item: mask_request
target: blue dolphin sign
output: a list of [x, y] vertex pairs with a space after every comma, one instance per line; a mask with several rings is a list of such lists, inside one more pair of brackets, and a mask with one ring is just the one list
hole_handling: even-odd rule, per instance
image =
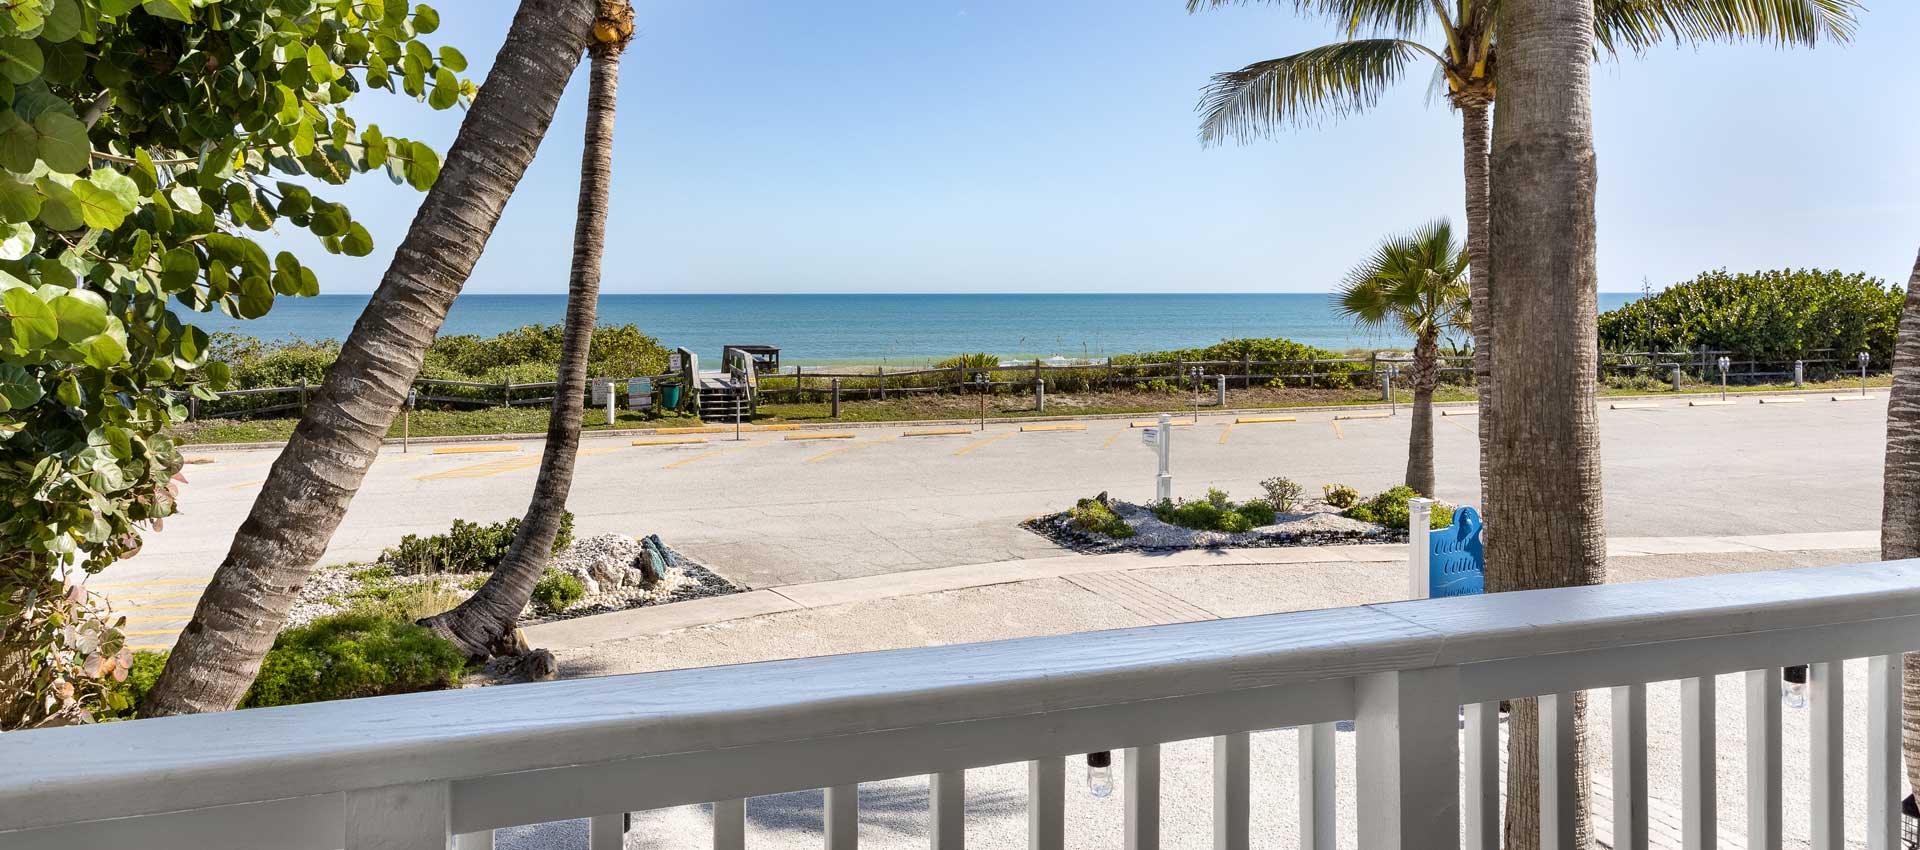
[[1454, 511], [1451, 527], [1434, 531], [1430, 536], [1431, 556], [1429, 560], [1429, 599], [1480, 594], [1484, 589], [1483, 573], [1485, 560], [1481, 537], [1483, 520], [1472, 506], [1461, 506]]

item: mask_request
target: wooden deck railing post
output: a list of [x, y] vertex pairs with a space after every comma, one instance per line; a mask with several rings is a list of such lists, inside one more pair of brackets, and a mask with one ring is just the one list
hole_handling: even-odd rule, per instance
[[1358, 844], [1371, 850], [1413, 850], [1432, 846], [1436, 836], [1459, 836], [1459, 669], [1447, 667], [1370, 674], [1360, 678], [1356, 690], [1356, 788], [1359, 807]]
[[425, 782], [346, 792], [345, 798], [345, 850], [446, 850], [450, 842], [450, 784], [446, 782]]

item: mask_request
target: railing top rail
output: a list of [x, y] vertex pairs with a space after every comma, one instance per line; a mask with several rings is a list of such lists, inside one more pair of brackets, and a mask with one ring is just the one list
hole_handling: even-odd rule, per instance
[[[726, 753], [736, 776], [748, 776], [755, 752], [806, 767], [814, 756], [865, 737], [930, 739], [985, 727], [995, 736], [1059, 736], [1063, 717], [1105, 718], [1098, 731], [1169, 740], [1223, 732], [1206, 724], [1241, 722], [1240, 730], [1351, 716], [1351, 689], [1335, 687], [1367, 673], [1459, 666], [1462, 702], [1538, 693], [1542, 675], [1576, 678], [1552, 686], [1592, 687], [1920, 648], [1920, 561], [1900, 561], [1408, 602], [1133, 629], [263, 709], [1, 734], [0, 831], [430, 781], [521, 781], [508, 773]], [[957, 760], [1001, 754], [918, 742], [915, 758]], [[1101, 745], [1077, 729], [1043, 746]], [[455, 808], [472, 826], [497, 815]], [[915, 770], [930, 767], [900, 756], [885, 764]], [[842, 757], [833, 770], [860, 768]]]

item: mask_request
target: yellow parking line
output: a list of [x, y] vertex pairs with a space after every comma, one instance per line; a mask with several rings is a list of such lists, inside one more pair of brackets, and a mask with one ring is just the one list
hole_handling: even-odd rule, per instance
[[163, 599], [196, 598], [202, 594], [195, 592], [155, 593], [121, 595], [108, 597], [114, 601], [133, 599]]
[[137, 583], [118, 583], [90, 584], [88, 589], [97, 590], [111, 588], [130, 588], [188, 584], [199, 585], [204, 585], [208, 583], [208, 579], [189, 579], [185, 580], [165, 580]]
[[538, 465], [541, 459], [537, 456], [509, 458], [432, 473], [416, 477], [417, 481], [490, 477], [501, 473], [523, 469]]
[[516, 452], [520, 450], [518, 446], [510, 445], [476, 445], [474, 446], [455, 446], [435, 447], [431, 453], [437, 455]]
[[1235, 423], [1227, 423], [1223, 429], [1219, 438], [1218, 443], [1222, 445], [1227, 443], [1231, 431]]
[[955, 452], [955, 456], [960, 456], [986, 445], [1012, 436], [1018, 432], [1012, 431], [1008, 431], [972, 443], [962, 448]]
[[135, 630], [123, 631], [122, 635], [131, 637], [136, 636], [170, 635], [180, 633], [181, 629], [175, 628], [173, 629]]
[[1101, 446], [1103, 450], [1110, 447], [1119, 437], [1128, 432], [1125, 430], [1121, 430], [1115, 432], [1106, 443]]
[[1338, 421], [1334, 421], [1331, 423], [1337, 439], [1344, 439], [1342, 431]]
[[825, 433], [793, 434], [787, 435], [784, 439], [789, 441], [827, 440], [832, 439], [854, 439], [856, 434], [848, 432], [839, 432], [837, 433]]
[[799, 430], [803, 427], [798, 424], [770, 424], [752, 426], [747, 430], [768, 432], [789, 431], [794, 431]]
[[114, 611], [122, 614], [136, 612], [173, 610], [190, 611], [197, 606], [190, 604], [185, 605], [177, 604], [160, 604], [158, 605], [136, 605], [128, 606], [110, 605]]
[[224, 489], [232, 490], [256, 487], [265, 483], [265, 479], [230, 485]]
[[825, 459], [844, 452], [857, 448], [891, 441], [900, 438], [897, 436], [890, 436], [865, 442], [847, 444], [812, 457], [807, 458], [805, 462], [813, 462]]
[[723, 455], [770, 444], [765, 442], [747, 442], [738, 445], [689, 457], [663, 466], [662, 469], [674, 469], [703, 460]]
[[673, 445], [704, 444], [709, 441], [705, 438], [697, 437], [693, 438], [673, 438], [633, 440], [630, 446], [652, 446]]
[[1386, 412], [1368, 412], [1364, 413], [1345, 414], [1333, 416], [1335, 420], [1377, 419], [1389, 418], [1390, 414]]
[[1290, 416], [1258, 416], [1254, 417], [1237, 417], [1234, 424], [1292, 423], [1297, 421], [1296, 417]]
[[[1157, 420], [1138, 420], [1130, 423], [1130, 427], [1135, 428], [1139, 428], [1158, 427], [1159, 424]], [[1196, 420], [1189, 419], [1185, 420], [1174, 420], [1169, 424], [1176, 427], [1196, 425]]]
[[947, 429], [934, 429], [907, 431], [900, 436], [907, 437], [913, 437], [969, 434], [974, 433], [972, 429], [964, 428], [951, 428]]
[[1084, 424], [1051, 424], [1049, 425], [1024, 425], [1020, 427], [1020, 432], [1048, 432], [1071, 431], [1085, 431], [1088, 427]]
[[172, 644], [133, 644], [126, 647], [128, 649], [134, 651], [158, 651], [171, 650]]
[[1470, 434], [1477, 434], [1476, 430], [1451, 419], [1447, 419], [1443, 418], [1442, 421]]
[[179, 622], [189, 620], [192, 615], [178, 615], [174, 616], [164, 616], [130, 617], [126, 618], [126, 623], [132, 623], [175, 622]]
[[657, 435], [724, 433], [729, 429], [719, 426], [688, 426], [680, 427], [658, 428], [653, 432]]

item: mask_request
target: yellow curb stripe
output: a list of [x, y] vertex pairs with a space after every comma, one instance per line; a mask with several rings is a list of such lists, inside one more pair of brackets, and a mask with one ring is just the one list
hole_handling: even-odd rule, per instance
[[1335, 420], [1379, 419], [1389, 418], [1391, 414], [1386, 412], [1369, 412], [1367, 413], [1360, 413], [1337, 415], [1332, 418]]
[[200, 592], [193, 592], [155, 593], [120, 595], [109, 595], [109, 599], [116, 602], [121, 600], [136, 599], [165, 599], [196, 598], [200, 596]]
[[[1130, 423], [1130, 428], [1138, 428], [1159, 427], [1158, 420], [1138, 420]], [[1190, 419], [1185, 420], [1175, 420], [1168, 423], [1172, 426], [1178, 427], [1195, 425], [1197, 421]]]
[[1609, 406], [1612, 410], [1632, 410], [1655, 409], [1660, 408], [1662, 404], [1655, 402], [1648, 402], [1644, 403], [1615, 403]]
[[1789, 398], [1784, 397], [1780, 398], [1760, 398], [1759, 404], [1798, 404], [1806, 402], [1804, 398]]
[[165, 604], [158, 605], [135, 605], [129, 606], [109, 605], [114, 612], [123, 614], [139, 612], [175, 610], [182, 611], [192, 611], [197, 605]]
[[461, 454], [519, 452], [519, 446], [510, 445], [499, 445], [497, 446], [461, 446], [435, 447], [431, 453], [435, 455], [450, 455]]
[[131, 637], [139, 636], [175, 635], [181, 632], [181, 628], [174, 628], [172, 629], [134, 630], [123, 631], [122, 635]]
[[1052, 425], [1024, 425], [1020, 427], [1020, 432], [1052, 432], [1075, 431], [1085, 431], [1088, 427], [1084, 424], [1054, 424]]
[[783, 439], [790, 441], [826, 440], [833, 439], [852, 439], [856, 437], [855, 433], [845, 432], [835, 433], [797, 434], [788, 435]]
[[657, 435], [692, 434], [701, 434], [722, 433], [730, 429], [719, 426], [688, 426], [683, 427], [658, 428], [653, 432]]
[[191, 614], [185, 614], [173, 616], [163, 616], [129, 617], [125, 619], [127, 623], [181, 622], [191, 619]]
[[1879, 397], [1870, 395], [1852, 395], [1848, 396], [1835, 396], [1831, 397], [1831, 401], [1837, 402], [1854, 401], [1865, 401], [1877, 399]]
[[979, 448], [992, 443], [1012, 436], [1018, 432], [1008, 431], [1000, 434], [977, 441], [966, 446], [956, 451], [954, 456], [960, 456]]
[[629, 444], [633, 446], [653, 446], [676, 445], [705, 444], [709, 441], [701, 436], [693, 438], [674, 438], [634, 440]]
[[796, 424], [771, 424], [767, 425], [750, 426], [747, 430], [768, 432], [789, 431], [793, 431], [800, 430], [803, 426]]
[[1697, 400], [1689, 402], [1689, 406], [1694, 407], [1731, 406], [1738, 404], [1737, 400]]
[[1442, 416], [1473, 416], [1478, 415], [1479, 410], [1473, 409], [1444, 409], [1440, 412]]
[[961, 435], [974, 433], [972, 429], [962, 428], [952, 428], [948, 429], [935, 429], [907, 431], [900, 436], [907, 437], [939, 436], [946, 435]]
[[854, 443], [842, 446], [812, 457], [807, 458], [804, 462], [816, 462], [860, 447], [889, 442], [899, 438], [896, 436], [891, 436], [861, 443]]
[[538, 465], [541, 459], [537, 456], [511, 458], [473, 465], [417, 476], [414, 480], [421, 481], [451, 479], [482, 478], [506, 472], [529, 468]]
[[133, 644], [126, 647], [126, 648], [133, 651], [160, 651], [172, 649], [172, 644]]
[[165, 580], [137, 583], [118, 583], [90, 584], [88, 589], [95, 590], [114, 588], [131, 588], [176, 585], [205, 585], [210, 580], [204, 579], [186, 579], [184, 580]]
[[1292, 416], [1257, 416], [1253, 417], [1237, 417], [1234, 424], [1292, 423], [1297, 422], [1297, 418]]

